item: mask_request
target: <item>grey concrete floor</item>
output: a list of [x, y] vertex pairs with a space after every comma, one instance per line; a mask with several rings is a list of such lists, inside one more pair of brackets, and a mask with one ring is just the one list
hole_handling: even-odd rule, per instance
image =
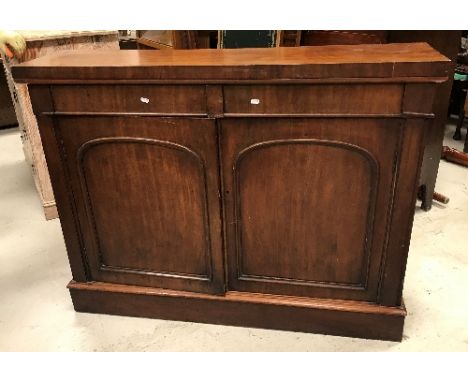
[[[264, 330], [192, 323], [77, 313], [73, 309], [66, 285], [71, 278], [59, 221], [45, 221], [29, 168], [24, 160], [18, 129], [0, 131], [0, 351], [468, 351], [468, 168], [441, 161], [436, 190], [449, 196], [451, 200], [447, 206], [435, 205], [429, 213], [417, 209], [411, 243], [404, 294], [408, 314], [405, 325], [404, 340], [400, 343], [268, 330]], [[446, 143], [461, 150], [462, 144], [451, 140], [454, 126], [447, 126]]]

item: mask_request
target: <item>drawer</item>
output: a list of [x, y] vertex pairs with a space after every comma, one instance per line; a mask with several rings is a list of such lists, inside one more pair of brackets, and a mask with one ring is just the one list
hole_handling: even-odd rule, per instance
[[198, 85], [89, 85], [82, 86], [77, 85], [59, 85], [51, 87], [56, 112], [72, 112], [76, 113], [83, 112], [100, 113], [98, 112], [139, 113], [184, 114], [206, 114], [206, 106], [205, 87]]
[[339, 85], [272, 85], [224, 86], [224, 97], [225, 113], [254, 114], [367, 114], [400, 114], [403, 92], [403, 84], [373, 84]]

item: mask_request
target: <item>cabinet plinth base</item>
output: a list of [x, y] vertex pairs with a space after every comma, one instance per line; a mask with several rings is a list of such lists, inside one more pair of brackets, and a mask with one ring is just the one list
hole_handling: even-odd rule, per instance
[[387, 307], [359, 301], [331, 300], [280, 296], [228, 291], [224, 296], [220, 296], [181, 291], [96, 282], [87, 283], [71, 281], [68, 286], [76, 312], [85, 312], [121, 315], [238, 326], [306, 332], [382, 340], [401, 341], [406, 311], [404, 307]]

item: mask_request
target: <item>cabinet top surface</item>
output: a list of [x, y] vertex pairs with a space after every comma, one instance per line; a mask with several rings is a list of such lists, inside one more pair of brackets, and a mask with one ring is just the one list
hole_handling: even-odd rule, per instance
[[425, 43], [404, 43], [402, 44], [318, 46], [286, 48], [214, 49], [184, 50], [106, 50], [57, 52], [13, 67], [13, 76], [17, 82], [48, 82], [74, 80], [145, 80], [182, 79], [191, 80], [282, 79], [368, 77], [445, 77], [450, 60]]

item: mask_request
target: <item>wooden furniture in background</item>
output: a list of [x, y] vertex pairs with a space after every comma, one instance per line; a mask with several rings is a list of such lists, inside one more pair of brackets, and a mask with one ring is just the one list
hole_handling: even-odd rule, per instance
[[344, 45], [367, 44], [372, 44], [387, 43], [387, 31], [369, 31], [347, 30], [309, 30], [295, 31], [291, 30], [287, 31], [280, 31], [279, 46], [309, 46], [332, 45]]
[[280, 47], [290, 47], [301, 46], [301, 37], [302, 31], [300, 30], [279, 30], [277, 33], [277, 38], [276, 45]]
[[27, 50], [21, 60], [4, 58], [6, 73], [20, 129], [24, 152], [26, 160], [31, 167], [34, 180], [44, 211], [46, 219], [52, 219], [57, 217], [57, 211], [47, 166], [45, 159], [36, 119], [33, 113], [27, 86], [23, 84], [15, 84], [11, 77], [11, 66], [15, 64], [50, 54], [57, 51], [88, 49], [110, 49], [115, 50], [119, 49], [117, 31], [82, 31], [60, 30], [33, 30], [29, 31], [19, 31], [25, 39], [27, 44]]
[[173, 35], [171, 30], [150, 30], [146, 31], [141, 31], [141, 33], [138, 33], [137, 44], [138, 49], [159, 49], [157, 50], [166, 49], [173, 49]]
[[158, 31], [154, 30], [150, 30], [146, 31], [139, 31], [139, 36], [137, 40], [138, 49], [155, 49], [159, 50], [164, 49], [206, 49], [210, 48], [210, 35], [213, 31], [201, 30], [196, 31], [194, 30], [162, 30]]
[[425, 133], [433, 119], [432, 100], [437, 84], [445, 82], [449, 61], [425, 43], [264, 49], [182, 50], [99, 52], [47, 56], [12, 68], [16, 82], [29, 84], [51, 174], [73, 276], [69, 288], [76, 311], [127, 315], [312, 332], [401, 341], [406, 311], [401, 297], [411, 231]]
[[182, 31], [178, 30], [172, 30], [172, 36], [174, 47], [174, 49], [205, 49], [209, 48], [209, 31], [202, 31], [186, 30]]
[[442, 157], [444, 159], [448, 161], [462, 165], [466, 167], [468, 167], [468, 154], [465, 152], [461, 152], [455, 149], [451, 148], [447, 146], [443, 146]]
[[149, 30], [147, 31], [138, 31], [138, 40], [137, 38], [138, 49], [156, 49], [160, 50], [167, 49], [198, 49], [221, 48], [235, 48], [258, 47], [272, 47], [277, 45], [277, 31], [271, 30], [222, 30], [218, 31], [200, 30], [171, 30], [161, 31]]
[[[461, 132], [466, 114], [468, 114], [468, 96], [465, 96], [465, 99], [463, 103], [460, 108], [459, 113], [457, 124], [455, 132], [452, 139], [459, 140], [462, 138]], [[468, 151], [468, 127], [467, 129], [465, 139], [464, 148], [463, 150], [466, 154]], [[465, 86], [464, 92], [467, 93], [468, 88], [467, 83], [468, 85], [468, 81], [463, 81], [464, 83], [464, 88]]]

